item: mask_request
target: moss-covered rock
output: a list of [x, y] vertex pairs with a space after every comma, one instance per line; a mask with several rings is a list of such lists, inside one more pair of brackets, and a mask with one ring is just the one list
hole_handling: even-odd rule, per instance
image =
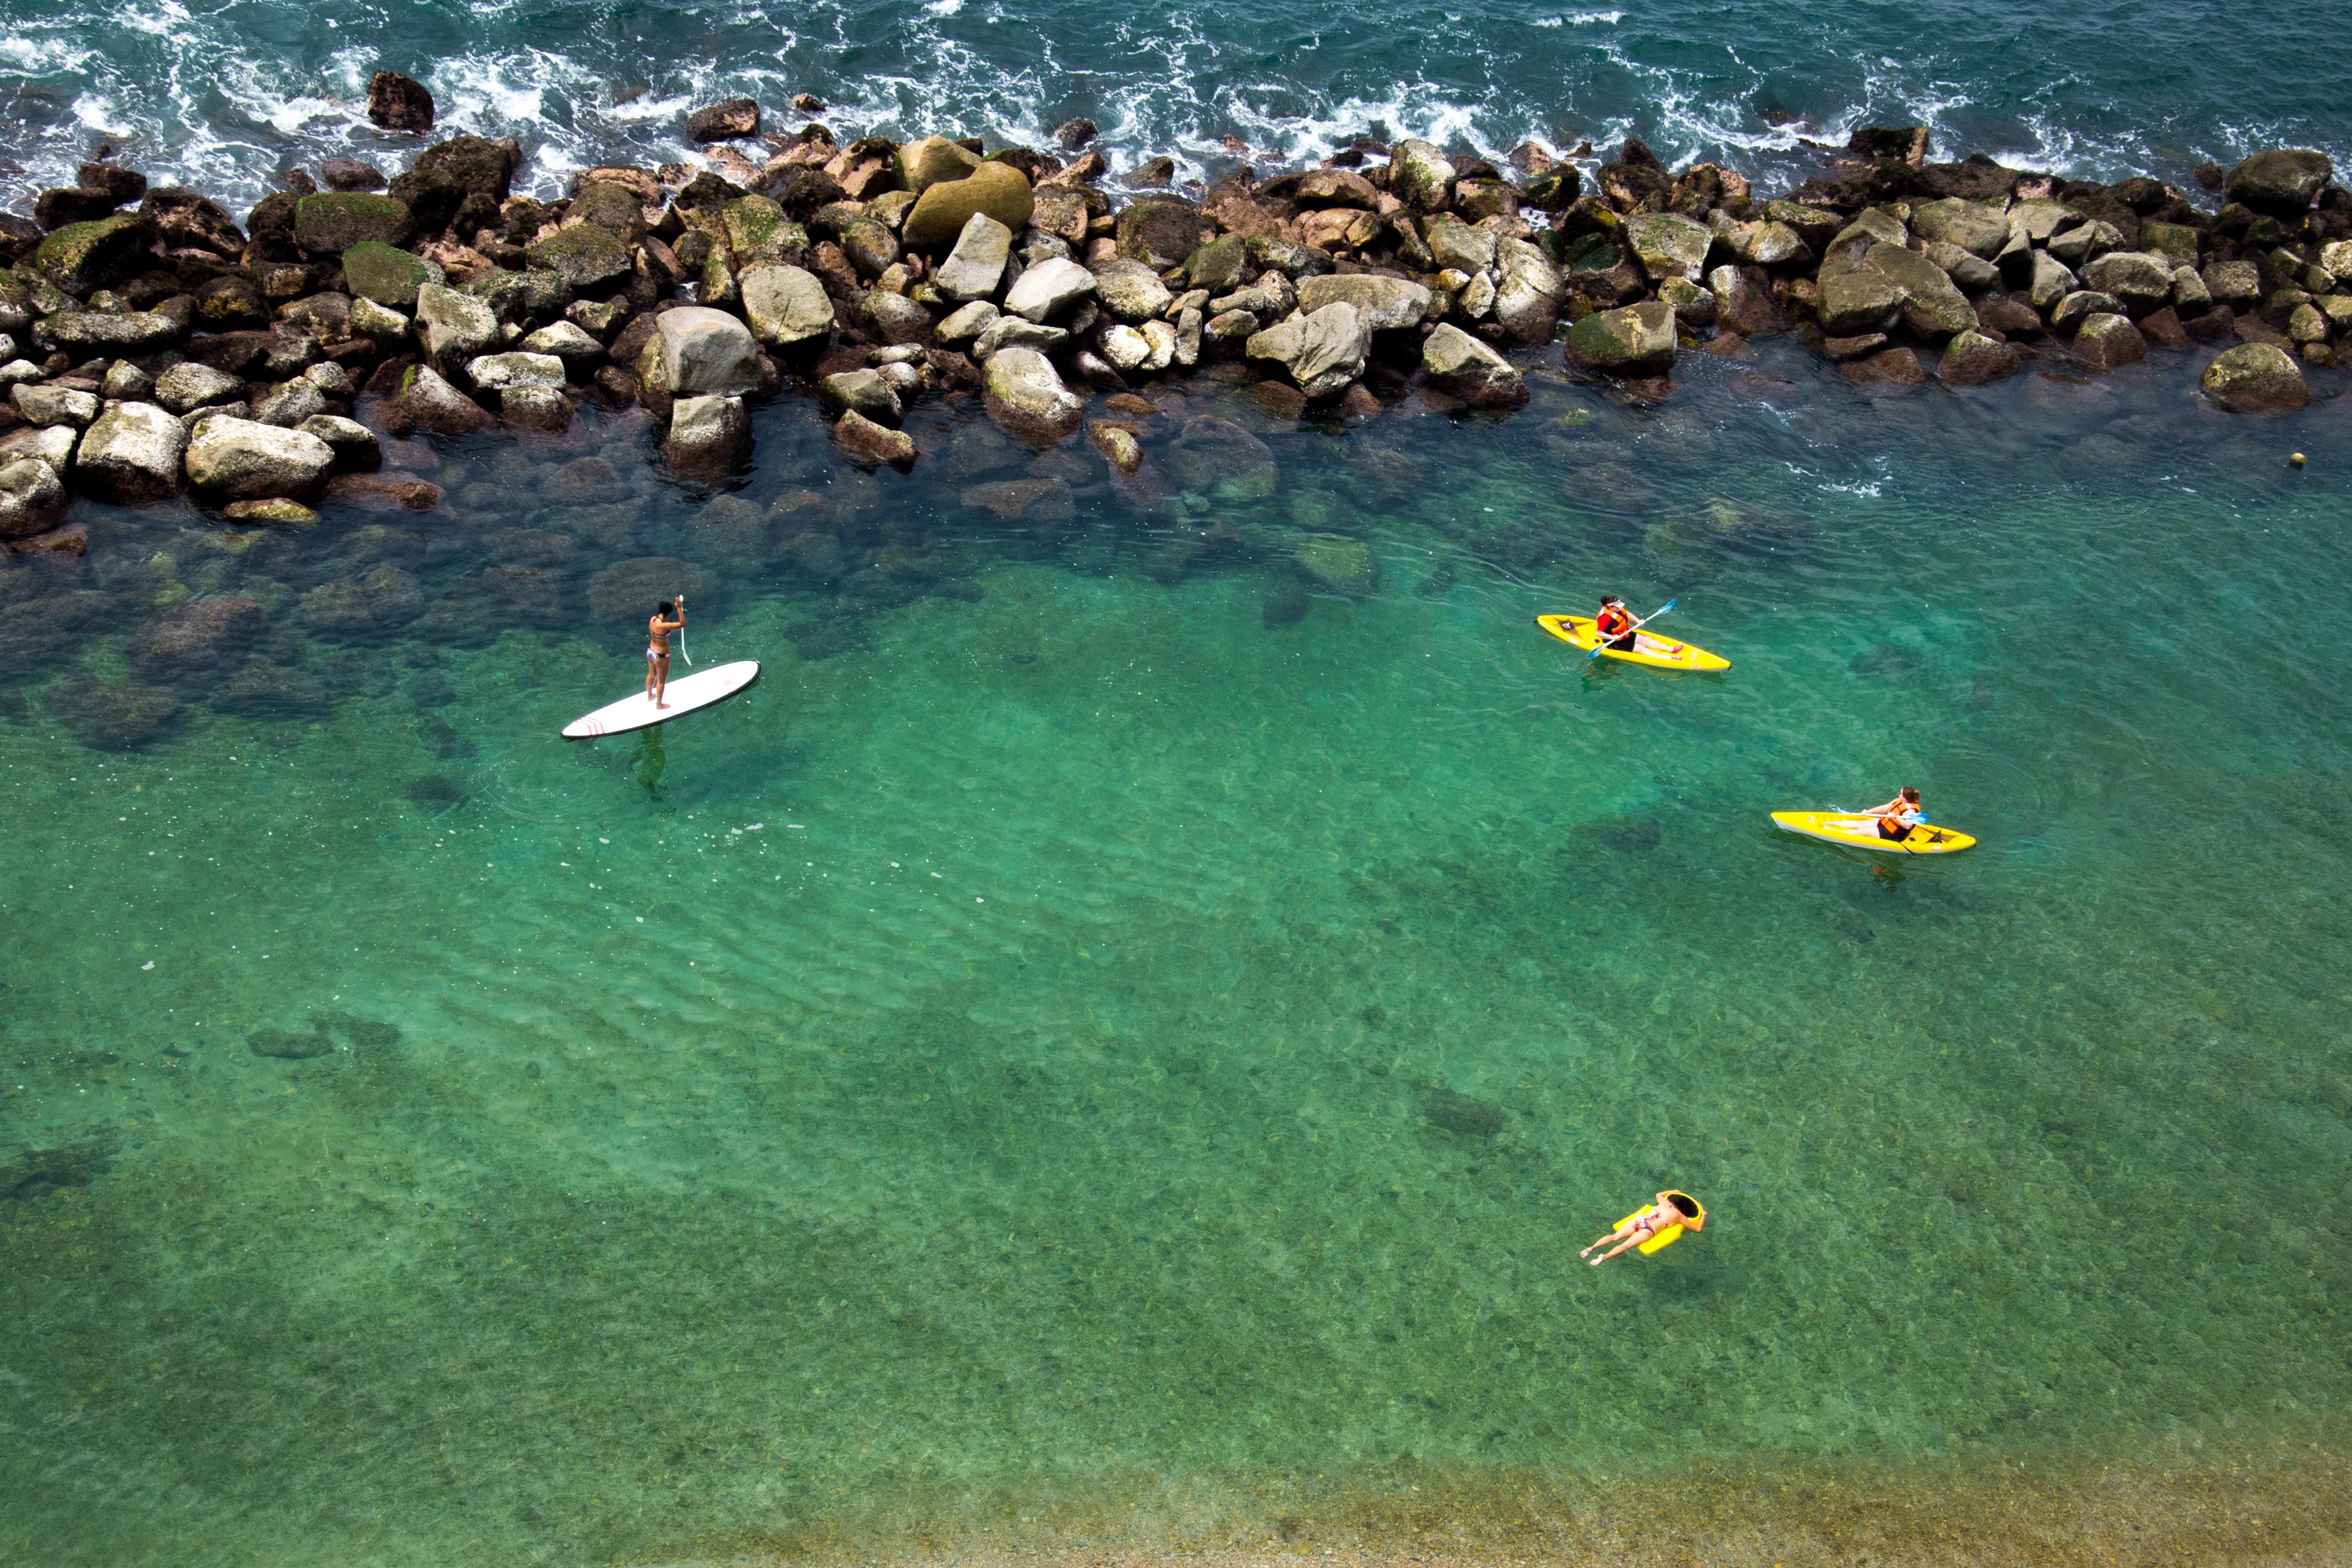
[[2294, 359], [2284, 350], [2271, 343], [2245, 343], [2224, 351], [2210, 363], [2200, 376], [2200, 390], [2220, 407], [2233, 413], [2283, 412], [2302, 408], [2310, 402], [2310, 393]]
[[755, 195], [730, 201], [721, 209], [721, 221], [736, 268], [769, 264], [797, 265], [805, 258], [809, 242], [807, 232], [771, 198]]
[[421, 286], [444, 282], [442, 268], [409, 252], [383, 243], [364, 240], [342, 252], [342, 264], [347, 291], [355, 297], [404, 310], [413, 310]]
[[1593, 312], [1572, 327], [1564, 341], [1568, 360], [1582, 368], [1629, 377], [1663, 374], [1673, 363], [1676, 347], [1675, 320], [1672, 307], [1662, 301], [1651, 301], [1631, 307]]
[[1368, 597], [1377, 590], [1380, 574], [1379, 563], [1370, 545], [1361, 540], [1339, 535], [1318, 535], [1299, 543], [1293, 552], [1293, 561], [1309, 580], [1324, 588], [1353, 597]]
[[145, 217], [128, 214], [65, 226], [45, 237], [19, 266], [67, 294], [81, 298], [97, 289], [123, 281], [146, 268], [153, 231]]
[[393, 196], [365, 193], [330, 193], [300, 196], [296, 205], [293, 227], [295, 244], [312, 256], [339, 256], [353, 246], [369, 241], [393, 247], [404, 246], [413, 237], [415, 226], [408, 205]]
[[[982, 212], [1017, 233], [1029, 224], [1035, 204], [1028, 178], [1008, 164], [986, 162], [962, 179], [937, 182], [923, 189], [901, 225], [901, 239], [909, 249], [936, 250], [952, 245], [974, 212]], [[1193, 248], [1189, 244], [1176, 260]]]
[[532, 268], [557, 274], [575, 292], [589, 291], [618, 281], [628, 275], [633, 266], [628, 249], [606, 228], [585, 223], [569, 226], [527, 248], [526, 256]]
[[1180, 264], [1198, 249], [1213, 227], [1193, 204], [1171, 199], [1153, 199], [1136, 202], [1118, 216], [1115, 234], [1118, 254], [1123, 258], [1141, 261], [1160, 271]]

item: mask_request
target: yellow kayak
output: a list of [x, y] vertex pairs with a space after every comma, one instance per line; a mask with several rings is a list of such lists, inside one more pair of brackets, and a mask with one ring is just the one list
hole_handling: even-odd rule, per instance
[[[1656, 668], [1690, 671], [1712, 671], [1730, 668], [1729, 661], [1705, 650], [1643, 630], [1635, 634], [1635, 650], [1628, 652], [1604, 648], [1604, 657]], [[1536, 624], [1549, 634], [1589, 653], [1595, 646], [1594, 619], [1587, 616], [1554, 615], [1537, 616]]]
[[1904, 840], [1891, 840], [1880, 837], [1875, 818], [1866, 815], [1825, 812], [1776, 811], [1769, 816], [1781, 829], [1843, 846], [1899, 855], [1935, 855], [1954, 853], [1975, 847], [1977, 840], [1971, 836], [1927, 823], [1918, 824]]

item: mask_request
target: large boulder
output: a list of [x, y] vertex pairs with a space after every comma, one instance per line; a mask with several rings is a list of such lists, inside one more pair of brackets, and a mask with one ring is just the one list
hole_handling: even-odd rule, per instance
[[899, 185], [919, 196], [934, 184], [965, 179], [982, 165], [982, 157], [945, 137], [935, 135], [902, 144], [897, 152], [897, 168]]
[[2072, 346], [2082, 362], [2096, 369], [2109, 370], [2147, 359], [2148, 352], [2145, 337], [2126, 315], [2111, 312], [2093, 313], [2081, 322]]
[[1244, 349], [1249, 359], [1279, 365], [1294, 383], [1311, 398], [1335, 395], [1362, 374], [1370, 340], [1370, 327], [1354, 305], [1339, 299], [1309, 312], [1302, 311], [1248, 339]]
[[2080, 274], [2083, 287], [2116, 297], [2133, 316], [2144, 315], [2170, 302], [2174, 286], [2174, 266], [2167, 258], [2146, 252], [2116, 250], [2089, 260]]
[[1675, 213], [1642, 213], [1627, 219], [1623, 226], [1627, 244], [1653, 284], [1675, 279], [1696, 282], [1704, 276], [1706, 259], [1716, 237], [1705, 224]]
[[123, 215], [68, 226], [47, 235], [18, 264], [20, 271], [45, 280], [78, 299], [135, 276], [148, 264], [148, 248], [154, 232], [147, 218], [135, 215]]
[[1904, 294], [1901, 314], [1912, 330], [1923, 337], [1944, 338], [1979, 326], [1975, 310], [1948, 274], [1925, 256], [1904, 246], [1884, 242], [1873, 243], [1864, 258], [1866, 266], [1888, 277]]
[[415, 235], [414, 218], [407, 204], [393, 196], [363, 193], [327, 192], [299, 197], [295, 206], [294, 237], [298, 247], [313, 257], [339, 257], [355, 244], [373, 242], [398, 247], [406, 244]]
[[704, 143], [748, 138], [758, 134], [761, 120], [761, 109], [755, 100], [741, 97], [711, 104], [690, 112], [686, 122], [686, 135], [690, 142]]
[[364, 241], [349, 247], [341, 256], [346, 291], [353, 296], [402, 310], [413, 310], [422, 286], [445, 282], [441, 267], [395, 247], [374, 241]]
[[1032, 264], [1021, 272], [1005, 294], [1003, 311], [1043, 324], [1069, 306], [1097, 291], [1096, 275], [1068, 258], [1050, 257]]
[[1396, 331], [1417, 327], [1426, 316], [1433, 296], [1428, 286], [1412, 279], [1369, 274], [1330, 274], [1302, 279], [1296, 288], [1298, 310], [1312, 313], [1332, 303], [1344, 302], [1353, 306], [1370, 331]]
[[2046, 315], [2069, 295], [2078, 290], [2081, 280], [2064, 264], [2042, 251], [2034, 251], [2032, 258], [2030, 279], [2027, 289], [2028, 300], [2033, 309]]
[[1975, 330], [1956, 333], [1947, 344], [1939, 367], [1941, 380], [1961, 385], [1983, 385], [2015, 375], [2022, 369], [2021, 353], [2011, 343], [1996, 341]]
[[64, 515], [70, 499], [57, 470], [47, 462], [34, 458], [0, 458], [0, 541], [28, 538], [48, 530]]
[[242, 400], [247, 393], [244, 379], [194, 361], [168, 367], [156, 379], [154, 391], [157, 401], [174, 415], [185, 415], [197, 407]]
[[821, 281], [812, 273], [798, 266], [772, 265], [754, 267], [739, 278], [740, 300], [751, 333], [760, 342], [780, 349], [828, 337], [835, 322], [834, 306]]
[[187, 322], [174, 314], [152, 311], [106, 312], [97, 311], [68, 311], [52, 314], [38, 321], [36, 336], [44, 344], [67, 352], [79, 361], [107, 354], [132, 357], [150, 355], [177, 343], [186, 335]]
[[367, 112], [372, 121], [380, 128], [400, 132], [420, 132], [431, 129], [435, 117], [435, 103], [429, 91], [411, 78], [387, 70], [377, 70], [372, 77], [368, 91]]
[[1898, 321], [1905, 299], [1904, 290], [1886, 273], [1852, 259], [1840, 247], [1822, 264], [1818, 278], [1820, 326], [1830, 337], [1849, 337], [1887, 331]]
[[1000, 350], [988, 358], [983, 368], [983, 399], [987, 413], [1002, 426], [1022, 439], [1041, 444], [1058, 440], [1076, 431], [1083, 420], [1084, 402], [1065, 385], [1050, 362], [1034, 349], [1015, 347]]
[[1568, 361], [1584, 369], [1629, 377], [1645, 377], [1664, 374], [1673, 364], [1676, 348], [1675, 318], [1671, 305], [1654, 300], [1625, 308], [1596, 311], [1577, 323], [1564, 340]]
[[2334, 173], [2329, 156], [2312, 149], [2268, 149], [2251, 155], [2230, 171], [2225, 181], [2230, 198], [2255, 210], [2282, 216], [2297, 216], [2307, 210]]
[[805, 259], [809, 243], [806, 230], [770, 197], [754, 194], [729, 201], [720, 208], [720, 219], [732, 263], [738, 268], [772, 263], [798, 265]]
[[1188, 260], [1214, 231], [1215, 226], [1205, 218], [1201, 209], [1189, 202], [1162, 197], [1138, 201], [1119, 214], [1113, 232], [1117, 256], [1146, 264], [1156, 271], [1163, 271]]
[[1492, 268], [1496, 263], [1499, 235], [1494, 230], [1464, 224], [1446, 215], [1436, 215], [1424, 223], [1424, 241], [1437, 268], [1475, 274]]
[[2218, 406], [2231, 413], [2270, 413], [2300, 409], [2310, 402], [2310, 393], [2293, 357], [2273, 343], [2245, 343], [2224, 351], [2206, 367], [2200, 377], [2200, 388]]
[[677, 397], [709, 395], [737, 396], [759, 391], [763, 382], [757, 344], [749, 328], [739, 319], [712, 308], [691, 306], [667, 310], [656, 318], [654, 331], [640, 360], [639, 372], [650, 384]]
[[176, 493], [181, 487], [187, 432], [181, 420], [153, 403], [119, 402], [110, 405], [84, 434], [78, 451], [78, 484], [96, 498], [121, 505], [157, 500]]
[[679, 397], [675, 404], [664, 453], [675, 478], [696, 479], [711, 478], [731, 468], [750, 454], [751, 443], [751, 419], [740, 397], [724, 394]]
[[1118, 321], [1138, 322], [1160, 317], [1173, 302], [1173, 297], [1156, 271], [1144, 262], [1119, 257], [1098, 264], [1092, 268], [1097, 300], [1104, 311]]
[[516, 161], [516, 143], [471, 135], [458, 135], [432, 145], [417, 156], [411, 172], [440, 176], [469, 194], [480, 194], [493, 202], [503, 202], [509, 195]]
[[188, 479], [197, 492], [211, 501], [274, 498], [306, 500], [319, 495], [333, 468], [333, 451], [323, 440], [301, 431], [226, 416], [205, 418], [189, 437], [184, 458]]
[[566, 380], [564, 361], [555, 356], [525, 351], [511, 351], [476, 358], [467, 363], [467, 373], [473, 384], [479, 390], [501, 392], [529, 388], [561, 388]]
[[923, 189], [900, 226], [900, 237], [911, 248], [931, 250], [953, 244], [975, 213], [983, 213], [1015, 233], [1028, 225], [1034, 209], [1034, 196], [1028, 179], [1019, 170], [1002, 163], [982, 163], [963, 178], [941, 181]]
[[1419, 139], [1405, 139], [1393, 146], [1389, 172], [1389, 191], [1415, 213], [1443, 211], [1450, 203], [1456, 169], [1434, 144]]
[[1924, 241], [1949, 243], [1977, 257], [1990, 259], [2009, 243], [2010, 226], [2005, 215], [1977, 202], [1948, 198], [1925, 203], [1912, 210], [1908, 226]]
[[1493, 308], [1495, 317], [1515, 342], [1528, 344], [1549, 342], [1555, 333], [1567, 287], [1561, 272], [1541, 248], [1528, 242], [1507, 237], [1497, 246], [1499, 274]]
[[[1423, 371], [1431, 383], [1475, 407], [1507, 407], [1526, 402], [1528, 395], [1523, 374], [1491, 346], [1450, 323], [1441, 323], [1423, 341]], [[1673, 337], [1672, 314], [1668, 307], [1656, 307], [1664, 315], [1668, 338], [1667, 361], [1671, 363]]]
[[485, 353], [499, 335], [499, 322], [492, 308], [478, 298], [442, 285], [429, 283], [419, 287], [414, 325], [426, 355], [437, 366], [447, 372]]
[[411, 365], [405, 369], [387, 413], [387, 422], [397, 434], [419, 431], [449, 437], [461, 437], [488, 430], [496, 422], [489, 414], [430, 365]]
[[576, 293], [586, 293], [618, 283], [631, 273], [633, 264], [628, 248], [607, 229], [593, 224], [583, 223], [565, 227], [529, 247], [524, 255], [531, 267], [558, 275]]
[[982, 212], [974, 212], [967, 221], [949, 255], [942, 260], [933, 274], [933, 286], [949, 300], [959, 302], [993, 297], [1002, 286], [1011, 251], [1013, 230]]

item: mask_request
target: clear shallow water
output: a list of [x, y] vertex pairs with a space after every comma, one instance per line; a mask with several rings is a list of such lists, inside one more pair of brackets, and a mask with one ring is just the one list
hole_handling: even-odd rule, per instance
[[100, 134], [125, 139], [132, 163], [226, 198], [257, 199], [277, 169], [342, 153], [400, 160], [408, 142], [379, 134], [364, 119], [365, 82], [379, 66], [407, 71], [433, 88], [446, 128], [521, 138], [531, 158], [519, 184], [545, 192], [571, 171], [606, 157], [677, 158], [685, 112], [717, 97], [750, 93], [780, 115], [794, 93], [818, 94], [844, 132], [915, 135], [947, 130], [1036, 144], [1073, 114], [1097, 121], [1116, 165], [1168, 153], [1197, 175], [1227, 165], [1232, 137], [1260, 159], [1313, 159], [1356, 135], [1423, 135], [1498, 154], [1529, 136], [1563, 149], [1641, 133], [1675, 163], [1710, 156], [1751, 173], [1787, 174], [1811, 159], [1805, 138], [1840, 145], [1855, 123], [1927, 123], [1946, 158], [1979, 151], [2079, 178], [2186, 177], [2192, 166], [2284, 141], [2352, 157], [2352, 122], [2313, 66], [2341, 47], [2333, 14], [2319, 6], [2277, 8], [2251, 24], [2238, 9], [2209, 3], [2130, 8], [2002, 3], [1934, 20], [1906, 5], [1501, 4], [1276, 7], [1253, 0], [1185, 5], [1008, 7], [995, 0], [823, 0], [787, 10], [728, 3], [310, 5], [223, 0], [60, 9], [13, 0], [0, 8], [0, 94], [16, 128], [1, 151], [23, 167], [0, 187], [11, 201], [63, 182]]
[[[1996, 1468], [2017, 1455], [2141, 1456], [2227, 1422], [2291, 1429], [2345, 1410], [2343, 1220], [2304, 1201], [2352, 1177], [2345, 1040], [2346, 442], [2332, 405], [2272, 424], [2200, 415], [2189, 366], [1876, 402], [1763, 344], [1745, 363], [1695, 358], [1675, 399], [1643, 411], [1551, 382], [1515, 417], [1287, 430], [1207, 384], [1165, 403], [1255, 421], [1281, 467], [1270, 497], [1199, 503], [1244, 544], [1176, 571], [1170, 519], [1081, 476], [1068, 522], [1015, 528], [959, 501], [952, 405], [913, 423], [929, 457], [911, 477], [840, 470], [805, 405], [765, 410], [745, 498], [779, 514], [749, 534], [653, 483], [634, 426], [585, 426], [566, 441], [394, 451], [452, 492], [434, 518], [347, 516], [229, 552], [189, 514], [93, 512], [92, 561], [64, 577], [0, 579], [0, 599], [56, 588], [110, 595], [62, 647], [63, 679], [16, 667], [0, 744], [11, 821], [0, 1095], [0, 1551], [53, 1563], [595, 1561], [882, 1511], [950, 1534], [994, 1498], [1183, 1496], [1288, 1476], [1376, 1502], [1411, 1468], [1498, 1479], [1749, 1459]], [[316, 681], [307, 706], [185, 712], [144, 751], [93, 752], [70, 737], [71, 679], [123, 678], [134, 626], [175, 582], [281, 609], [264, 663]], [[635, 625], [593, 614], [593, 573], [650, 553], [701, 564], [694, 656], [771, 661], [744, 698], [653, 737], [566, 746], [553, 730], [634, 679]], [[1885, 868], [1769, 831], [1769, 808], [1865, 804], [1906, 781], [1985, 847], [1958, 860]], [[1735, 668], [1711, 679], [1588, 665], [1528, 624], [1607, 587], [1654, 604]], [[297, 595], [386, 559], [480, 622], [356, 646], [305, 630]], [[1665, 1183], [1699, 1192], [1718, 1223], [1654, 1260], [1588, 1270], [1575, 1249]], [[1372, 597], [1296, 599], [1284, 557], [1307, 525], [1366, 538], [1383, 566]], [[769, 554], [814, 519], [867, 568], [822, 588]], [[556, 467], [604, 441], [629, 500], [550, 505]], [[552, 561], [538, 627], [486, 599], [484, 571]], [[328, 1036], [325, 1056], [257, 1057], [258, 1032]]]

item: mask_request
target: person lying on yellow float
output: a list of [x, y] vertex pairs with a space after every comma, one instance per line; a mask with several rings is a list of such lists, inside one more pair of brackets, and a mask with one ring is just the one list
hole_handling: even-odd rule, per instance
[[[1679, 1191], [1666, 1190], [1657, 1193], [1654, 1203], [1623, 1218], [1612, 1232], [1597, 1239], [1580, 1253], [1595, 1267], [1636, 1247], [1644, 1257], [1654, 1253], [1688, 1232], [1703, 1231], [1706, 1217], [1704, 1206], [1694, 1198]], [[1595, 1249], [1614, 1243], [1618, 1244], [1598, 1258], [1590, 1256]]]

